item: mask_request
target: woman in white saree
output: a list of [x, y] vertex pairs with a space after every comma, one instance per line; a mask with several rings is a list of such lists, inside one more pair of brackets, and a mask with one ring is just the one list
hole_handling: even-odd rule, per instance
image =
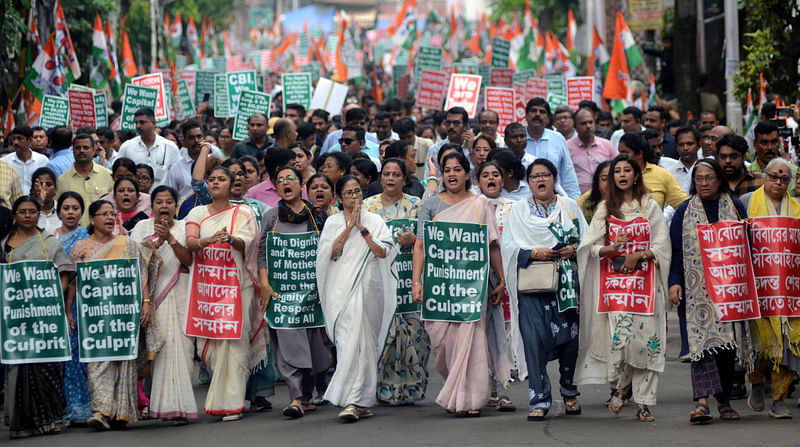
[[176, 425], [184, 424], [199, 416], [191, 382], [194, 349], [192, 339], [184, 335], [182, 328], [185, 320], [187, 295], [188, 269], [192, 262], [192, 256], [186, 245], [185, 224], [174, 220], [178, 199], [176, 190], [165, 185], [156, 187], [150, 197], [154, 217], [140, 222], [134, 227], [130, 234], [131, 239], [143, 245], [151, 261], [154, 257], [159, 265], [158, 274], [151, 278], [151, 293], [155, 310], [153, 322], [160, 340], [161, 348], [153, 362], [150, 402], [150, 416], [171, 421]]
[[361, 210], [362, 193], [360, 183], [356, 177], [350, 175], [340, 178], [336, 185], [336, 192], [344, 211], [329, 217], [321, 234], [317, 256], [317, 280], [328, 335], [335, 344], [337, 355], [337, 367], [323, 398], [337, 406], [346, 406], [339, 414], [340, 420], [352, 422], [372, 415], [370, 408], [376, 401], [377, 373], [378, 361], [396, 305], [396, 278], [390, 271], [394, 256], [391, 232], [380, 216]]

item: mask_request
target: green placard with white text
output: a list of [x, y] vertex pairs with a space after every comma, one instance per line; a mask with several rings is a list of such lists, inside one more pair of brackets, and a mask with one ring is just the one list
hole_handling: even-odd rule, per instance
[[146, 108], [155, 109], [158, 96], [158, 89], [154, 88], [138, 86], [129, 83], [125, 87], [122, 103], [121, 120], [121, 129], [128, 130], [135, 130], [134, 115], [137, 110], [141, 108]]
[[239, 104], [239, 98], [242, 91], [246, 90], [259, 91], [256, 73], [253, 69], [248, 71], [230, 72], [225, 74], [226, 78], [229, 116], [235, 116], [237, 112]]
[[39, 125], [47, 129], [56, 126], [67, 126], [69, 122], [69, 102], [67, 97], [54, 96], [50, 95], [44, 95], [42, 100], [41, 115], [40, 113]]
[[405, 231], [410, 231], [416, 235], [417, 221], [409, 219], [394, 219], [387, 222], [386, 223], [392, 233], [393, 241], [397, 245], [398, 253], [394, 261], [398, 277], [396, 314], [411, 313], [420, 311], [420, 304], [413, 302], [412, 295], [413, 244], [409, 246], [400, 246], [398, 243], [398, 233]]
[[303, 106], [304, 108], [309, 109], [311, 102], [312, 78], [311, 73], [288, 73], [281, 75], [282, 79], [283, 103], [283, 111], [285, 114], [286, 105], [295, 103]]
[[240, 92], [239, 106], [235, 118], [232, 138], [235, 140], [242, 140], [247, 138], [247, 122], [253, 113], [261, 113], [269, 117], [270, 98], [269, 94], [256, 91], [247, 90]]

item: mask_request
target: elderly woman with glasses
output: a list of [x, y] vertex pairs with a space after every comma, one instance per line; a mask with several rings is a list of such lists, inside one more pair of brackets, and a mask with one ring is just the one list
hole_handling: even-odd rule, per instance
[[328, 218], [320, 236], [316, 269], [319, 293], [328, 335], [335, 345], [337, 354], [337, 367], [323, 398], [334, 405], [346, 407], [339, 413], [339, 418], [346, 422], [353, 422], [372, 415], [370, 408], [376, 401], [378, 361], [395, 311], [397, 282], [391, 272], [391, 266], [394, 256], [392, 234], [381, 216], [362, 209], [362, 185], [355, 176], [345, 175], [336, 182], [336, 193], [343, 211]]
[[[782, 317], [763, 317], [749, 322], [754, 348], [760, 355], [761, 359], [752, 373], [748, 374], [747, 379], [752, 385], [748, 404], [754, 411], [764, 411], [764, 377], [768, 369], [771, 376], [772, 402], [769, 413], [772, 418], [787, 419], [793, 416], [784, 403], [784, 398], [788, 396], [790, 387], [796, 374], [800, 369], [800, 358], [797, 354], [800, 349], [800, 318]], [[792, 167], [785, 159], [778, 157], [771, 160], [764, 169], [764, 184], [758, 189], [741, 197], [749, 217], [783, 216], [800, 219], [800, 202], [789, 196], [788, 188], [792, 180]]]
[[735, 362], [747, 358], [743, 351], [749, 344], [749, 330], [746, 322], [721, 322], [716, 318], [713, 303], [708, 294], [701, 257], [697, 225], [712, 224], [722, 221], [736, 221], [747, 218], [744, 205], [736, 198], [732, 196], [722, 168], [715, 160], [710, 158], [698, 161], [692, 173], [691, 197], [678, 207], [671, 223], [670, 234], [672, 246], [672, 258], [669, 279], [669, 294], [671, 302], [678, 306], [679, 322], [682, 341], [681, 357], [685, 355], [691, 360], [691, 375], [695, 408], [689, 415], [692, 424], [703, 424], [712, 421], [707, 398], [713, 394], [717, 402], [720, 418], [724, 420], [739, 420], [739, 415], [730, 405], [730, 394], [733, 385]]

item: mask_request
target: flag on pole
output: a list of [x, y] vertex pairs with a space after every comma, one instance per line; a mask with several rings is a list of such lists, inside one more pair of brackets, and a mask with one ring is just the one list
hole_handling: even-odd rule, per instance
[[554, 33], [550, 33], [558, 62], [557, 64], [560, 68], [559, 74], [562, 74], [568, 77], [574, 76], [578, 73], [575, 65], [569, 57], [568, 51], [558, 39]]
[[570, 8], [568, 11], [567, 28], [566, 38], [567, 44], [566, 49], [571, 51], [574, 47], [574, 44], [577, 31], [577, 27], [573, 12]]
[[123, 73], [126, 78], [131, 78], [137, 75], [138, 73], [133, 56], [128, 36], [127, 31], [123, 29], [122, 34], [122, 63], [121, 68]]
[[[511, 59], [516, 61], [516, 65], [519, 70], [538, 69], [545, 65], [545, 43], [544, 38], [539, 31], [534, 17], [531, 11], [530, 0], [525, 3], [525, 10], [524, 29], [521, 40], [512, 41], [511, 50]], [[521, 39], [518, 35], [516, 39]]]
[[761, 113], [763, 105], [768, 102], [767, 99], [765, 84], [763, 74], [763, 72], [759, 74], [760, 85], [759, 100], [759, 104], [758, 108], [760, 114]]
[[15, 128], [15, 121], [13, 112], [12, 107], [12, 103], [9, 98], [7, 106], [4, 112], [2, 112], [2, 128], [4, 133], [4, 137], [8, 137], [13, 129]]
[[[394, 38], [396, 34], [404, 28], [409, 21], [415, 17], [416, 4], [416, 0], [404, 0], [399, 11], [391, 23], [387, 26], [387, 30], [390, 36]], [[399, 43], [396, 39], [394, 43], [399, 44], [406, 39], [402, 39]]]
[[629, 73], [628, 62], [625, 51], [625, 44], [622, 37], [625, 25], [621, 14], [617, 12], [614, 43], [602, 96], [607, 99], [618, 99], [630, 101], [631, 93], [629, 87], [630, 77]]
[[338, 32], [338, 37], [335, 52], [335, 57], [336, 73], [334, 76], [335, 80], [339, 82], [347, 82], [348, 67], [343, 61], [341, 53], [342, 47], [345, 38], [344, 33], [347, 22], [346, 18], [342, 17]]
[[101, 90], [107, 85], [111, 69], [105, 35], [99, 13], [96, 13], [94, 25], [90, 71], [90, 87], [97, 90]]
[[223, 33], [224, 49], [224, 54], [226, 58], [232, 56], [232, 52], [231, 47], [228, 31], [224, 29]]
[[56, 52], [54, 37], [52, 33], [24, 79], [24, 84], [28, 90], [41, 101], [45, 94], [50, 95], [62, 96], [66, 95], [67, 87], [67, 79], [59, 57]]
[[110, 25], [110, 21], [107, 21], [105, 25], [105, 34], [107, 43], [107, 47], [109, 56], [110, 70], [109, 82], [112, 95], [115, 99], [121, 97], [123, 93], [123, 87], [119, 70], [120, 68], [117, 55], [115, 40], [113, 37]]
[[[648, 107], [656, 104], [656, 95], [657, 97], [655, 78], [653, 73], [650, 73], [650, 81], [648, 94], [647, 105]], [[642, 110], [646, 110], [643, 107]]]
[[608, 71], [610, 58], [602, 39], [599, 34], [596, 27], [593, 30], [593, 36], [592, 49], [587, 68], [587, 76], [593, 76], [602, 83]]
[[169, 37], [171, 46], [176, 55], [181, 42], [183, 31], [181, 14], [182, 13], [178, 12], [169, 28]]
[[751, 90], [749, 88], [748, 91], [747, 106], [745, 116], [745, 129], [744, 135], [747, 140], [751, 142], [754, 140], [754, 129], [758, 121], [758, 117], [756, 112], [755, 114], [752, 98]]
[[198, 64], [200, 63], [201, 53], [201, 49], [199, 41], [197, 29], [194, 20], [192, 16], [189, 16], [187, 28], [187, 39], [189, 48], [193, 63]]
[[643, 62], [643, 59], [633, 36], [621, 12], [616, 12], [617, 23], [621, 23], [621, 29], [618, 28], [617, 34], [621, 39], [624, 45], [624, 49], [627, 59], [627, 64], [629, 68], [634, 68]]
[[56, 54], [61, 58], [68, 72], [70, 82], [81, 77], [81, 73], [80, 66], [70, 35], [66, 20], [59, 0], [56, 7], [57, 16], [56, 20], [55, 41]]

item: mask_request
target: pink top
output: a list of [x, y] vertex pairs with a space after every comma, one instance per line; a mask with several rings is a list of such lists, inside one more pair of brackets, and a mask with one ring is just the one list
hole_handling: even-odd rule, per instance
[[[272, 208], [277, 206], [278, 202], [281, 198], [278, 194], [276, 186], [272, 183], [270, 179], [268, 179], [250, 188], [245, 195], [245, 197], [261, 201], [263, 203]], [[307, 200], [307, 195], [305, 185], [303, 185], [301, 196], [303, 199]]]
[[594, 141], [588, 149], [577, 136], [567, 141], [567, 147], [571, 156], [581, 193], [582, 194], [591, 189], [593, 175], [598, 165], [604, 161], [612, 159], [618, 155], [618, 152], [610, 141], [600, 137], [594, 136]]

